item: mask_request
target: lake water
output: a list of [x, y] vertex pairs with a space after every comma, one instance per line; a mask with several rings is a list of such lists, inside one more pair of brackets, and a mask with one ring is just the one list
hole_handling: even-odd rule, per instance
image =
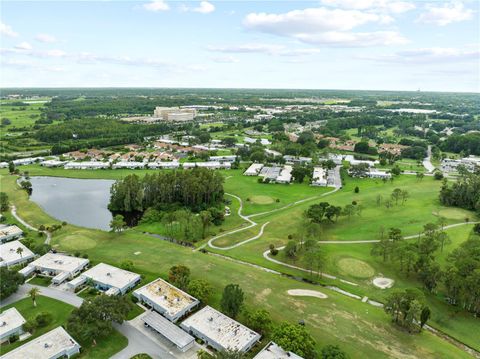
[[30, 199], [43, 208], [43, 210], [51, 216], [61, 221], [80, 226], [90, 228], [109, 230], [109, 224], [112, 218], [111, 214], [107, 207], [109, 202], [110, 194], [110, 188], [114, 181], [110, 180], [86, 179], [77, 179], [54, 177], [31, 177], [33, 192]]

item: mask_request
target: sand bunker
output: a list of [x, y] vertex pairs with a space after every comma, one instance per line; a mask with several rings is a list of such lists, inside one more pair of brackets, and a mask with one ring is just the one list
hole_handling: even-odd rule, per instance
[[393, 286], [394, 282], [394, 280], [389, 278], [383, 277], [378, 277], [374, 279], [373, 280], [373, 285], [381, 289], [385, 289], [390, 288]]
[[292, 289], [287, 291], [288, 294], [294, 296], [305, 296], [316, 297], [321, 299], [325, 299], [329, 297], [325, 294], [321, 292], [312, 290], [296, 289]]

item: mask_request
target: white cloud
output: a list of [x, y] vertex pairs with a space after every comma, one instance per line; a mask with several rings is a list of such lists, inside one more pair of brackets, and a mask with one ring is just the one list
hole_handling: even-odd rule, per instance
[[238, 63], [239, 61], [238, 59], [232, 56], [220, 56], [218, 57], [214, 57], [213, 56], [212, 61], [219, 63]]
[[465, 21], [471, 19], [473, 15], [474, 11], [470, 9], [464, 7], [463, 3], [459, 2], [453, 2], [440, 6], [429, 4], [425, 6], [426, 11], [417, 18], [417, 22], [436, 25], [443, 26], [447, 25], [451, 23]]
[[164, 11], [168, 11], [170, 8], [168, 4], [165, 1], [161, 0], [154, 0], [149, 3], [143, 4], [143, 8], [147, 10], [148, 11], [157, 12]]
[[394, 14], [398, 14], [406, 12], [414, 9], [417, 7], [412, 2], [406, 1], [378, 0], [322, 0], [321, 3], [327, 6], [337, 7], [345, 9], [362, 10], [370, 10], [376, 12], [386, 12]]
[[25, 41], [20, 43], [15, 46], [15, 49], [24, 50], [30, 50], [32, 49], [32, 45], [27, 42], [26, 43]]
[[314, 48], [292, 49], [282, 45], [269, 44], [253, 43], [248, 43], [246, 44], [223, 46], [208, 46], [207, 49], [212, 52], [231, 53], [257, 53], [270, 55], [277, 56], [300, 56], [316, 54], [321, 50]]
[[43, 43], [53, 43], [57, 41], [57, 39], [53, 36], [45, 33], [41, 33], [36, 35], [35, 40], [36, 40]]
[[195, 12], [205, 14], [211, 13], [211, 12], [215, 11], [215, 6], [211, 3], [207, 1], [201, 1], [198, 7], [190, 7], [184, 4], [183, 3], [180, 7], [180, 11], [185, 12]]
[[54, 50], [49, 50], [45, 52], [45, 55], [48, 57], [64, 57], [68, 54], [65, 51], [57, 49], [52, 49]]
[[368, 46], [383, 46], [403, 44], [409, 42], [401, 34], [395, 31], [384, 31], [352, 32], [354, 28], [364, 25], [386, 25], [395, 21], [390, 15], [356, 10], [334, 9], [323, 7], [299, 10], [295, 10], [285, 13], [278, 14], [258, 13], [251, 13], [246, 16], [243, 23], [246, 28], [255, 31], [293, 38], [306, 43], [310, 44], [345, 47]]
[[0, 24], [0, 34], [10, 37], [17, 37], [19, 34], [12, 29], [12, 27], [2, 22]]
[[402, 51], [399, 51], [393, 54], [380, 56], [363, 57], [363, 59], [367, 59], [382, 62], [388, 62], [406, 64], [421, 64], [432, 65], [442, 63], [476, 62], [480, 55], [480, 50], [476, 49], [472, 50], [468, 49], [452, 48], [445, 48], [435, 47], [433, 48], [419, 48]]

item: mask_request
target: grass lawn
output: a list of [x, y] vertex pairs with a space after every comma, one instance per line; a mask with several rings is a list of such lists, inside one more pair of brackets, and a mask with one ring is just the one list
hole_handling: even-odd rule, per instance
[[35, 276], [28, 281], [28, 283], [34, 285], [38, 285], [48, 287], [51, 283], [51, 278], [47, 277]]
[[18, 310], [27, 321], [32, 320], [39, 314], [45, 312], [51, 314], [53, 319], [51, 323], [45, 327], [36, 329], [32, 336], [22, 342], [18, 341], [14, 343], [0, 347], [1, 354], [3, 354], [22, 345], [27, 342], [59, 326], [64, 326], [70, 313], [75, 308], [60, 301], [39, 295], [36, 300], [38, 306], [34, 307], [31, 299], [27, 298], [23, 299], [3, 308], [1, 311], [14, 307]]

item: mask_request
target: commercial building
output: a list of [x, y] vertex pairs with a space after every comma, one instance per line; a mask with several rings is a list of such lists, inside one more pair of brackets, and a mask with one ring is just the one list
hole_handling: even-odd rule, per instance
[[249, 167], [244, 173], [244, 175], [249, 176], [258, 176], [264, 165], [259, 163], [254, 163], [249, 166]]
[[185, 122], [192, 121], [196, 117], [197, 113], [196, 109], [192, 108], [167, 107], [166, 107], [156, 107], [154, 111], [154, 117], [160, 119], [168, 121], [177, 122]]
[[451, 172], [457, 172], [459, 167], [459, 166], [463, 166], [466, 170], [473, 173], [476, 169], [480, 169], [480, 157], [470, 156], [460, 159], [453, 159], [447, 158], [443, 160], [441, 164], [441, 168], [442, 172], [450, 173]]
[[11, 336], [16, 335], [20, 336], [23, 332], [22, 326], [26, 323], [25, 319], [16, 308], [12, 307], [12, 308], [6, 310], [0, 313], [0, 343], [7, 342]]
[[8, 241], [14, 240], [20, 238], [23, 234], [23, 232], [18, 226], [14, 225], [0, 225], [0, 243], [4, 243]]
[[110, 167], [110, 163], [106, 162], [84, 161], [86, 162], [68, 162], [64, 165], [64, 169], [105, 169]]
[[130, 289], [139, 283], [141, 279], [140, 275], [135, 273], [112, 266], [104, 263], [101, 263], [91, 268], [83, 273], [78, 280], [69, 282], [69, 286], [75, 288], [89, 280], [93, 281], [95, 287], [99, 290], [104, 291], [106, 295], [112, 295], [125, 294]]
[[222, 351], [228, 350], [233, 351], [247, 352], [260, 340], [261, 336], [257, 333], [209, 306], [207, 306], [195, 313], [182, 322], [181, 326], [185, 331], [202, 340], [217, 350]]
[[193, 297], [160, 278], [134, 291], [133, 294], [141, 302], [150, 307], [154, 310], [163, 315], [170, 321], [175, 322], [188, 313], [200, 303], [197, 299]]
[[8, 267], [21, 264], [30, 261], [35, 257], [34, 253], [19, 241], [15, 240], [0, 245], [0, 267]]
[[176, 346], [180, 351], [185, 352], [192, 347], [193, 347], [195, 340], [193, 337], [177, 326], [159, 314], [155, 312], [150, 312], [142, 318], [145, 325], [150, 328], [154, 330]]
[[40, 359], [46, 359], [69, 358], [79, 353], [81, 347], [62, 327], [58, 327], [50, 331], [5, 354], [0, 358], [5, 359], [25, 359], [29, 358]]
[[270, 342], [252, 359], [304, 359], [292, 352], [288, 352], [284, 350], [274, 342]]
[[88, 266], [90, 260], [56, 253], [55, 253], [48, 253], [30, 263], [18, 272], [26, 276], [27, 276], [34, 272], [36, 272], [42, 275], [52, 277], [52, 283], [57, 285], [63, 283], [66, 279], [71, 279], [77, 275]]

